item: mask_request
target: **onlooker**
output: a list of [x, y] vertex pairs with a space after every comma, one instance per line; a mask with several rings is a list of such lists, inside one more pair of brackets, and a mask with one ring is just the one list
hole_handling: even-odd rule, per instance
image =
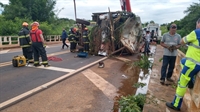
[[62, 44], [62, 48], [63, 50], [65, 45], [68, 49], [69, 46], [66, 44], [66, 40], [68, 36], [66, 31], [67, 30], [63, 29], [61, 37], [63, 45]]
[[39, 23], [37, 22], [33, 22], [31, 25], [32, 28], [30, 34], [32, 43], [32, 47], [34, 55], [34, 65], [35, 67], [40, 66], [39, 60], [39, 56], [41, 56], [42, 60], [42, 63], [44, 66], [45, 67], [51, 66], [48, 64], [47, 57], [45, 47], [44, 39], [42, 31], [37, 27], [39, 27]]
[[144, 53], [149, 53], [150, 51], [150, 47], [149, 46], [151, 35], [150, 36], [150, 31], [148, 30], [146, 30], [145, 41], [145, 49]]
[[32, 64], [33, 60], [33, 52], [31, 47], [31, 43], [29, 34], [30, 32], [28, 28], [28, 23], [27, 22], [23, 22], [22, 26], [24, 27], [19, 31], [18, 35], [21, 37], [19, 37], [20, 47], [22, 47], [23, 54], [26, 59], [26, 60], [29, 64], [31, 62]]
[[[170, 26], [170, 30], [169, 32], [164, 34], [162, 39], [161, 40], [161, 46], [165, 47], [164, 48], [164, 50], [163, 61], [161, 71], [161, 76], [160, 80], [161, 84], [164, 84], [165, 83], [165, 79], [166, 77], [167, 81], [173, 82], [173, 80], [171, 79], [173, 72], [173, 68], [174, 70], [175, 63], [177, 52], [177, 50], [180, 46], [181, 37], [180, 35], [176, 33], [177, 28], [176, 24], [171, 24]], [[168, 68], [168, 72], [167, 69], [167, 67]], [[168, 66], [169, 64], [169, 68]], [[167, 70], [167, 74], [166, 73]]]
[[181, 40], [181, 44], [187, 44], [189, 45], [188, 49], [186, 53], [186, 57], [181, 60], [182, 68], [182, 72], [181, 72], [177, 87], [175, 96], [173, 101], [171, 102], [173, 103], [166, 103], [166, 106], [175, 110], [181, 111], [180, 110], [182, 104], [183, 98], [183, 97], [186, 91], [188, 84], [193, 78], [200, 70], [200, 18], [199, 18], [196, 23], [196, 30], [193, 31], [188, 35]]

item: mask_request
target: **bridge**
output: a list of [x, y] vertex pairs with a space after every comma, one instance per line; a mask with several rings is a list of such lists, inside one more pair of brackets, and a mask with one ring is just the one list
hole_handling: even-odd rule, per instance
[[[19, 44], [19, 36], [0, 36], [0, 49], [11, 48], [16, 47], [20, 47]], [[44, 36], [45, 39], [48, 45], [49, 44], [61, 43], [61, 39], [60, 35], [46, 35], [48, 36]]]
[[[48, 47], [46, 48], [48, 56], [55, 56], [63, 59], [60, 61], [50, 61], [51, 67], [46, 68], [42, 67], [35, 68], [31, 65], [17, 68], [12, 67], [11, 60], [13, 56], [22, 54], [19, 44], [17, 36], [0, 36], [0, 48], [5, 50], [0, 50], [0, 88], [1, 92], [0, 99], [0, 109], [2, 112], [11, 111], [18, 111], [22, 112], [33, 111], [45, 111], [49, 110], [54, 111], [94, 111], [99, 112], [112, 110], [114, 104], [113, 100], [119, 93], [123, 92], [121, 82], [126, 79], [122, 76], [123, 72], [120, 71], [120, 66], [123, 66], [124, 62], [110, 58], [90, 55], [88, 58], [76, 58], [76, 53], [70, 53], [68, 49], [61, 50], [61, 45], [60, 36], [56, 35], [49, 35], [47, 38]], [[150, 94], [156, 98], [156, 104], [145, 104], [143, 112], [148, 112], [149, 109], [156, 110], [163, 109], [170, 112], [174, 112], [165, 107], [165, 103], [160, 100], [160, 94], [165, 94], [160, 91], [155, 90], [155, 86], [159, 90], [164, 87], [159, 84], [160, 66], [155, 66], [162, 64], [158, 61], [162, 54], [162, 48], [158, 44], [156, 51], [153, 69], [149, 80], [147, 96]], [[196, 78], [196, 82], [193, 89], [188, 89], [184, 99], [183, 112], [199, 112], [200, 108], [200, 72]], [[179, 50], [176, 62], [176, 66], [174, 70], [174, 78], [177, 82], [181, 70], [180, 65], [180, 61], [185, 55]], [[175, 89], [169, 89], [172, 90], [165, 93], [166, 94], [171, 94], [172, 96], [165, 97], [165, 101], [171, 101], [175, 92]], [[104, 60], [106, 67], [102, 69], [98, 68], [98, 62]], [[126, 87], [132, 88], [130, 85], [130, 87], [123, 83]], [[136, 58], [134, 55], [131, 59]], [[168, 86], [163, 88], [169, 88]]]

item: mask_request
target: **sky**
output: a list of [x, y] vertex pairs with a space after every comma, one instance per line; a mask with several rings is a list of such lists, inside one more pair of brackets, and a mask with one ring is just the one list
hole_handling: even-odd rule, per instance
[[[142, 23], [149, 22], [152, 20], [158, 24], [169, 23], [175, 20], [179, 20], [183, 18], [186, 14], [184, 12], [193, 2], [198, 3], [200, 2], [199, 0], [130, 0], [132, 12], [139, 16], [141, 19]], [[109, 7], [111, 11], [121, 11], [121, 9], [120, 0], [76, 0], [76, 6], [77, 18], [83, 19], [92, 20], [92, 13], [99, 12], [107, 12]], [[74, 5], [73, 0], [56, 0], [55, 12], [58, 17], [61, 18], [66, 18], [73, 19], [75, 18], [74, 9]], [[8, 4], [10, 0], [1, 0], [0, 2], [4, 4]]]

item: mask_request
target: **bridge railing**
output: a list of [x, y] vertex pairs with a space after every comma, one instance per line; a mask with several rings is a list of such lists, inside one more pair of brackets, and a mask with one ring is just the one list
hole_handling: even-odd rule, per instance
[[[19, 47], [19, 36], [0, 36], [0, 48], [17, 47]], [[43, 37], [45, 38], [45, 39], [47, 43], [56, 43], [61, 41], [61, 39], [60, 35], [48, 35]]]
[[[190, 89], [188, 88], [185, 95], [184, 96], [183, 100], [187, 107], [188, 111], [189, 112], [199, 112], [200, 108], [200, 72], [199, 72], [196, 77], [195, 84], [193, 88], [194, 89]], [[181, 66], [180, 62], [183, 57], [185, 57], [185, 54], [183, 53], [179, 50], [178, 49], [178, 54], [176, 59], [175, 70], [176, 80], [178, 80], [180, 76], [181, 71], [182, 69], [181, 70]]]

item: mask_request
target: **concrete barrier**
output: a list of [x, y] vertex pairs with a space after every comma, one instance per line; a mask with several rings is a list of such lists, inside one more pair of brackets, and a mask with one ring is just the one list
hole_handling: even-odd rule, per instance
[[[190, 89], [188, 88], [185, 95], [184, 96], [183, 100], [186, 105], [188, 109], [188, 112], [200, 112], [200, 72], [199, 72], [196, 77], [195, 84], [193, 88], [194, 89]], [[174, 68], [175, 72], [176, 80], [178, 80], [182, 69], [181, 70], [181, 66], [180, 62], [183, 57], [185, 57], [185, 54], [183, 53], [179, 50], [178, 49], [178, 54], [176, 59], [175, 70]]]

